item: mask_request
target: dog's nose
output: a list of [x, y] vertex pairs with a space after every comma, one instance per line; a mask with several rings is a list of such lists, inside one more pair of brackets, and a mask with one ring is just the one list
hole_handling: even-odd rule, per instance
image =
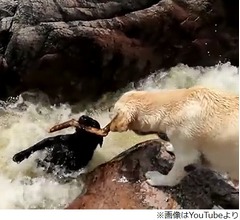
[[111, 112], [113, 110], [113, 106], [112, 106], [108, 108], [108, 112]]

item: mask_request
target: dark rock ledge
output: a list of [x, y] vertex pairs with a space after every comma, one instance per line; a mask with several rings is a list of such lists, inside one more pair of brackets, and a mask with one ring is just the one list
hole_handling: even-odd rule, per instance
[[158, 140], [150, 140], [139, 144], [122, 153], [111, 161], [100, 166], [85, 176], [86, 186], [84, 193], [77, 198], [65, 208], [70, 209], [150, 209], [154, 208], [161, 209], [211, 209], [215, 207], [227, 209], [238, 209], [239, 205], [239, 193], [237, 189], [233, 187], [229, 181], [218, 174], [211, 171], [205, 168], [195, 167], [188, 167], [188, 170], [195, 168], [177, 187], [153, 187], [148, 185], [145, 181], [144, 173], [149, 170], [157, 170], [166, 175], [171, 168], [175, 157], [170, 155], [161, 147], [162, 143]]
[[19, 95], [22, 91], [38, 89], [49, 95], [53, 102], [68, 102], [73, 103], [85, 99], [95, 100], [106, 91], [114, 91], [159, 69], [172, 67], [179, 63], [183, 63], [193, 66], [199, 65], [204, 66], [214, 65], [220, 61], [230, 61], [234, 65], [238, 65], [238, 32], [238, 8], [239, 1], [221, 0], [200, 0], [196, 1], [180, 0], [89, 0], [0, 0], [0, 99], [13, 95]]

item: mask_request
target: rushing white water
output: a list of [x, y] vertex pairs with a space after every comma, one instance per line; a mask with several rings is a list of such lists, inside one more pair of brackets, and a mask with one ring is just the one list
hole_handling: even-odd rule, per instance
[[[21, 208], [27, 209], [32, 208], [42, 208], [47, 209], [62, 208], [76, 197], [81, 191], [83, 184], [80, 177], [74, 179], [66, 183], [62, 183], [58, 181], [51, 175], [46, 175], [40, 168], [36, 168], [34, 160], [42, 153], [37, 152], [21, 163], [17, 164], [12, 161], [12, 156], [21, 150], [25, 149], [44, 138], [48, 136], [73, 132], [70, 128], [51, 134], [48, 133], [48, 129], [57, 123], [62, 122], [71, 118], [77, 118], [82, 114], [87, 113], [99, 121], [102, 127], [109, 122], [109, 114], [108, 109], [119, 96], [124, 91], [132, 89], [133, 85], [129, 85], [128, 87], [115, 93], [106, 94], [96, 103], [89, 104], [84, 112], [79, 110], [83, 107], [81, 104], [73, 106], [63, 104], [57, 107], [48, 105], [47, 97], [26, 93], [19, 96], [17, 100], [11, 104], [0, 102], [0, 189], [1, 193], [0, 202], [0, 209]], [[188, 87], [197, 84], [220, 88], [232, 91], [238, 94], [239, 81], [238, 68], [227, 63], [208, 68], [190, 68], [184, 65], [179, 65], [167, 71], [157, 71], [145, 79], [134, 85], [135, 88], [148, 89], [159, 89]], [[135, 135], [131, 132], [127, 132], [121, 134], [111, 133], [105, 138], [103, 148], [98, 148], [89, 166], [91, 169], [104, 162], [109, 160], [126, 149], [144, 140], [152, 138], [154, 136], [147, 136], [143, 137]]]

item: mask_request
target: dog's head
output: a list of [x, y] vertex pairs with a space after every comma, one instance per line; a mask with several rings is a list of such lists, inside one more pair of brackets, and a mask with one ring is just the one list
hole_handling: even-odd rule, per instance
[[100, 129], [100, 125], [99, 122], [92, 118], [86, 115], [82, 115], [78, 120], [79, 124], [86, 126], [92, 127]]
[[[99, 129], [101, 128], [99, 122], [92, 118], [86, 115], [82, 115], [78, 120], [78, 122], [81, 126], [82, 125], [95, 128]], [[99, 140], [99, 145], [102, 146], [103, 142], [103, 138], [102, 136], [98, 136]]]

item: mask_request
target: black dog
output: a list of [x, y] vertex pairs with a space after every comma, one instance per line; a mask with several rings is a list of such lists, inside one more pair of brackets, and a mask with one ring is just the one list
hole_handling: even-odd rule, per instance
[[[19, 163], [28, 157], [35, 152], [41, 150], [47, 150], [47, 155], [42, 161], [38, 159], [38, 165], [46, 168], [48, 173], [52, 172], [52, 169], [56, 166], [63, 168], [68, 172], [76, 171], [86, 166], [92, 158], [95, 150], [98, 145], [102, 146], [103, 142], [103, 137], [90, 133], [86, 131], [82, 128], [76, 128], [76, 132], [72, 134], [62, 135], [55, 136], [44, 139], [31, 147], [18, 153], [13, 156], [13, 161]], [[78, 119], [79, 124], [96, 128], [100, 128], [100, 124], [95, 120], [88, 116], [84, 115]]]

